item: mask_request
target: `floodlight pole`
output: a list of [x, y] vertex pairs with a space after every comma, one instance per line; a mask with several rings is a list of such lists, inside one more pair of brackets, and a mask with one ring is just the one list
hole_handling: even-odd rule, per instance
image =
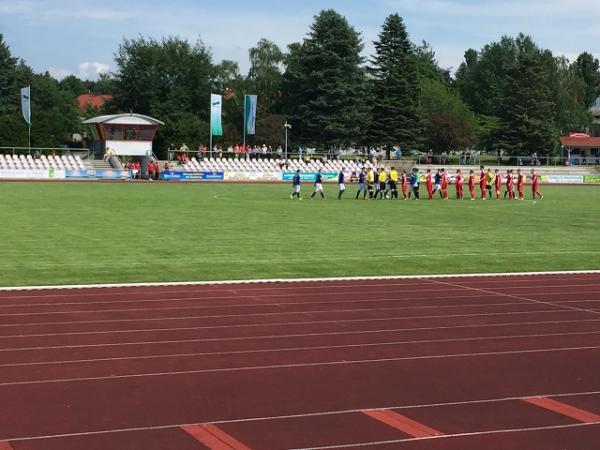
[[290, 124], [286, 121], [284, 125], [285, 131], [285, 158], [287, 161], [288, 157], [288, 130], [292, 128]]

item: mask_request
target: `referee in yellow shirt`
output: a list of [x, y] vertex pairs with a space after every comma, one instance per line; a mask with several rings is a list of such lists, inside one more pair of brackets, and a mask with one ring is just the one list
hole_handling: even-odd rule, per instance
[[396, 167], [392, 167], [390, 171], [390, 178], [389, 185], [392, 199], [398, 199], [398, 188], [399, 174], [395, 168]]
[[381, 193], [381, 199], [387, 199], [388, 197], [388, 191], [387, 187], [388, 175], [384, 168], [381, 168], [379, 174], [379, 193]]
[[368, 188], [369, 198], [373, 200], [373, 192], [375, 180], [375, 176], [374, 169], [370, 168], [368, 172]]

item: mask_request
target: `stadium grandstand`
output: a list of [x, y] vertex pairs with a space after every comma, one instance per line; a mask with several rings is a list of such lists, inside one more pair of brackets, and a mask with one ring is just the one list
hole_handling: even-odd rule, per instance
[[270, 172], [293, 171], [299, 170], [303, 172], [315, 172], [319, 170], [326, 172], [338, 172], [343, 171], [348, 173], [357, 172], [365, 168], [373, 168], [377, 166], [375, 163], [350, 160], [341, 161], [337, 160], [321, 160], [321, 159], [305, 161], [306, 160], [260, 159], [235, 159], [231, 158], [219, 159], [205, 159], [200, 161], [195, 158], [192, 158], [182, 166], [186, 172], [215, 172], [219, 171], [226, 172]]
[[25, 155], [23, 154], [18, 155], [4, 154], [0, 153], [0, 169], [7, 170], [47, 170], [51, 169], [58, 170], [86, 170], [87, 168], [80, 156], [64, 155], [59, 156], [55, 155], [45, 155], [33, 156], [30, 154]]

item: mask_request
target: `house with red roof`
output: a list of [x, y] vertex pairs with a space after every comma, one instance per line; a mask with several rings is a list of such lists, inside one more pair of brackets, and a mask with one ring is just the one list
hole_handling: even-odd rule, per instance
[[113, 96], [109, 94], [103, 94], [99, 95], [89, 93], [80, 95], [77, 99], [80, 111], [85, 112], [90, 106], [94, 109], [98, 110], [102, 109], [106, 102], [112, 100]]

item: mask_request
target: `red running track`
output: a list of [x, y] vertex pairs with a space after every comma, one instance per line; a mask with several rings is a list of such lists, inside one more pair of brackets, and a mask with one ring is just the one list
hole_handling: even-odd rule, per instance
[[600, 437], [600, 274], [335, 282], [0, 292], [0, 450], [120, 450], [197, 449], [370, 448], [420, 450], [597, 450]]

